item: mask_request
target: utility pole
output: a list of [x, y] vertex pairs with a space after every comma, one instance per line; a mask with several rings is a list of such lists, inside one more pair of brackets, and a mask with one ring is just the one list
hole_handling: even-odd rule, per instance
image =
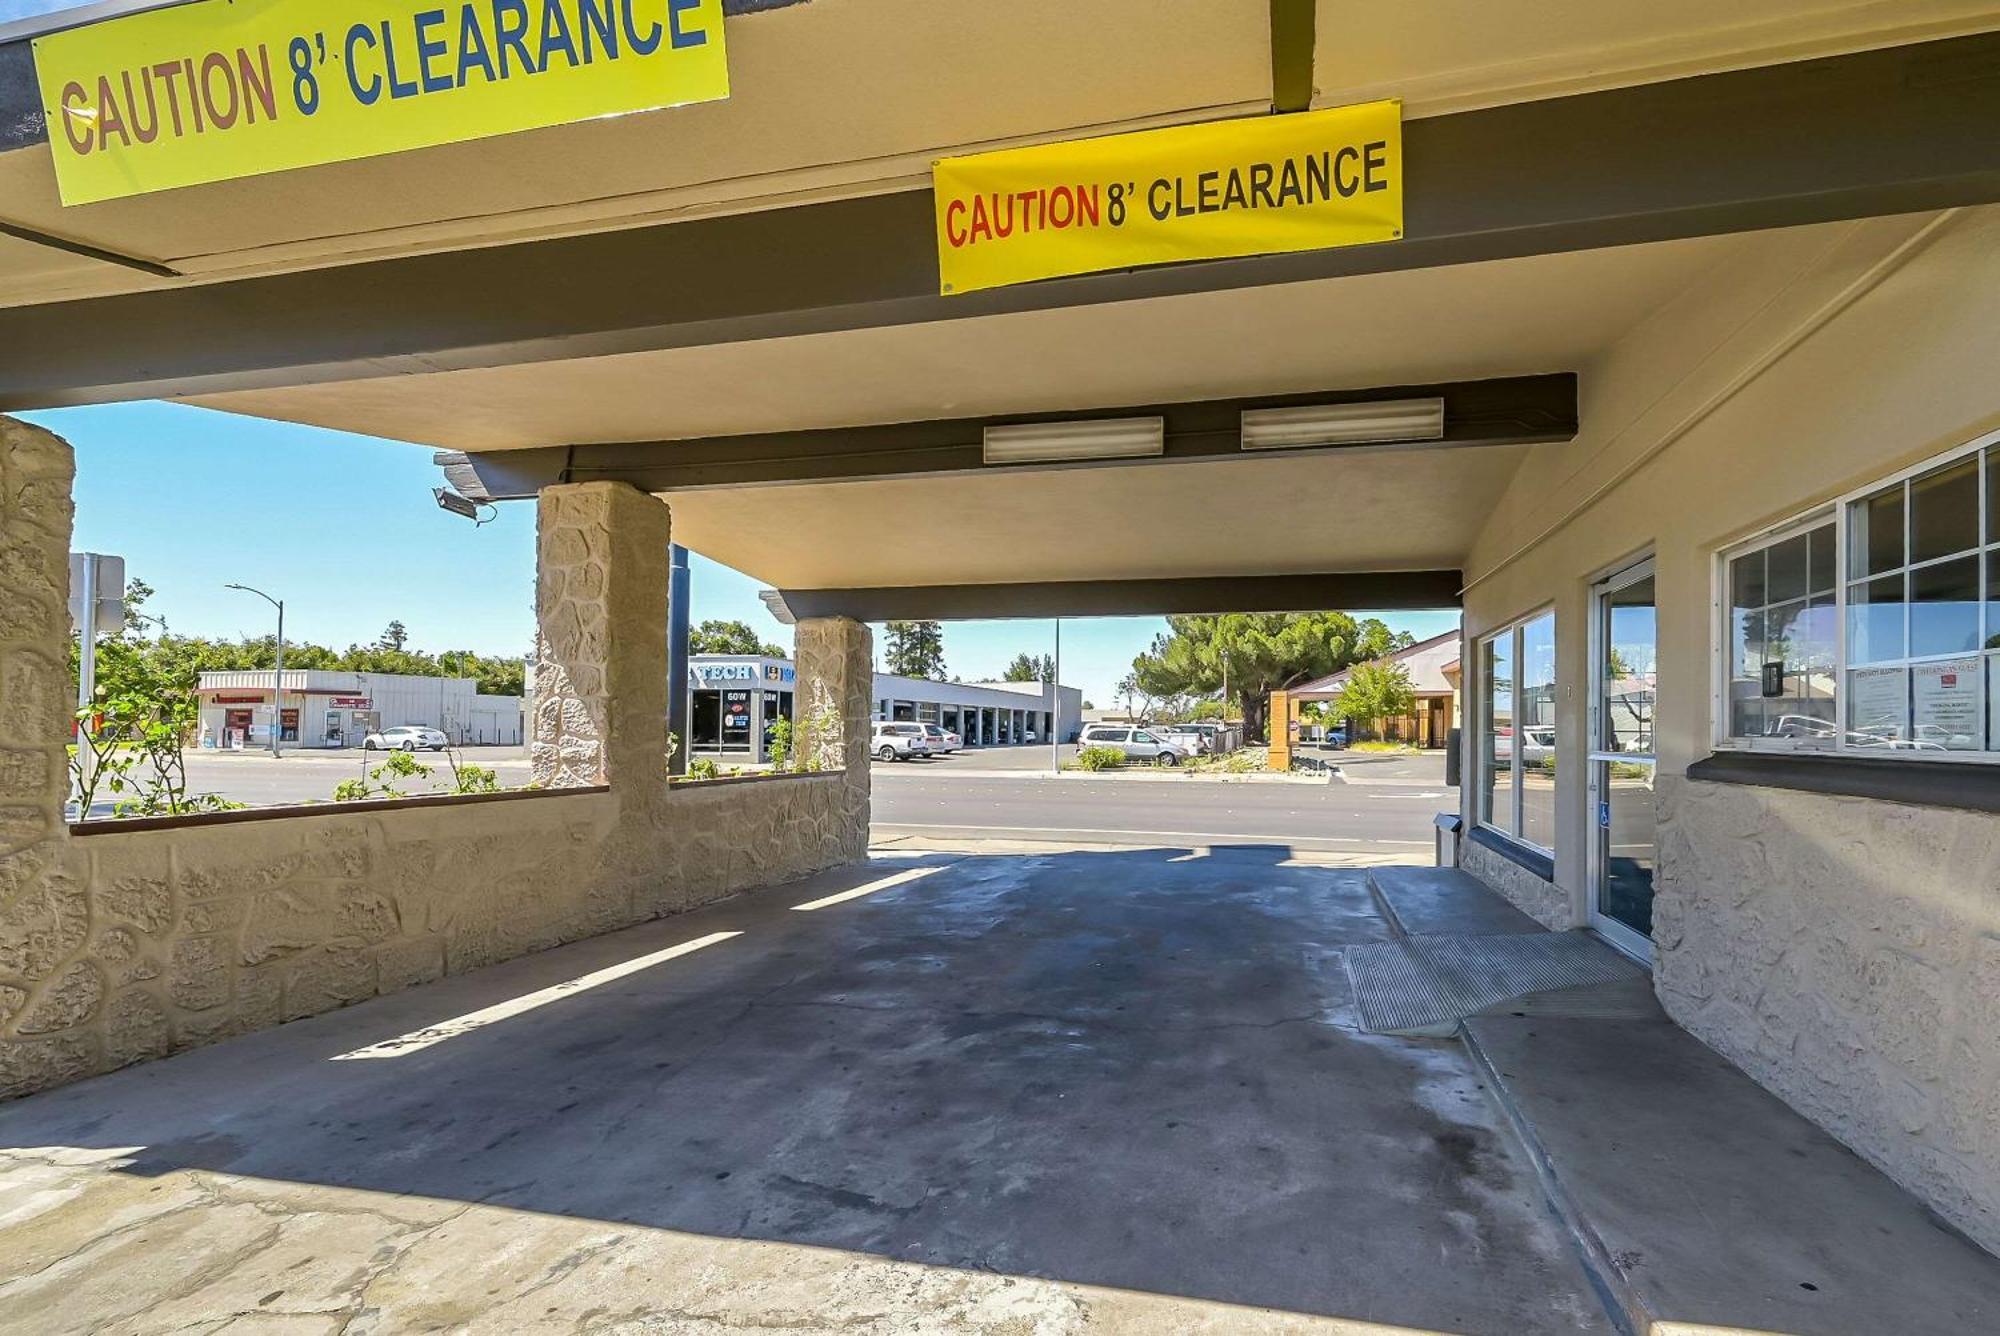
[[1061, 769], [1061, 670], [1061, 620], [1059, 616], [1055, 621], [1054, 652], [1052, 679], [1049, 685], [1051, 707], [1050, 724], [1052, 771], [1059, 773]]
[[[97, 556], [87, 553], [81, 564], [81, 606], [79, 658], [78, 729], [91, 729], [94, 738], [94, 716], [87, 714], [94, 704], [96, 667]], [[81, 778], [79, 794], [79, 820], [86, 821], [91, 817], [81, 796], [90, 790], [95, 751], [90, 741], [78, 735], [76, 739]]]
[[689, 723], [690, 683], [689, 679], [690, 595], [691, 581], [688, 550], [680, 544], [670, 544], [669, 622], [668, 627], [668, 672], [669, 684], [668, 729], [673, 738], [673, 746], [667, 759], [667, 771], [670, 776], [685, 775], [690, 752]]
[[277, 612], [277, 620], [270, 748], [274, 759], [281, 757], [282, 711], [282, 681], [284, 658], [284, 603], [261, 590], [242, 584], [230, 583], [227, 588], [255, 594], [273, 605]]

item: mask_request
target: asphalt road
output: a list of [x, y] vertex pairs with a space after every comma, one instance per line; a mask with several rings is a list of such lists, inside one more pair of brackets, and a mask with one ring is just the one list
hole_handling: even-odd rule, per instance
[[877, 839], [907, 836], [939, 838], [1054, 839], [1113, 844], [1147, 844], [1166, 839], [1200, 844], [1282, 842], [1306, 851], [1416, 855], [1433, 847], [1433, 816], [1456, 802], [1449, 790], [1408, 783], [1263, 784], [1173, 779], [1154, 782], [1127, 779], [1009, 778], [949, 773], [939, 766], [876, 766], [873, 790], [873, 833]]
[[[263, 753], [221, 755], [191, 750], [187, 756], [188, 791], [192, 794], [214, 793], [257, 808], [314, 801], [330, 801], [336, 786], [345, 779], [364, 777], [366, 771], [384, 763], [386, 752], [294, 750], [275, 760]], [[495, 770], [503, 787], [519, 787], [533, 778], [524, 747], [469, 747], [459, 750], [462, 761]], [[418, 762], [433, 769], [431, 777], [393, 780], [398, 791], [408, 794], [449, 792], [453, 786], [450, 765], [442, 753], [416, 752]], [[97, 811], [110, 812], [110, 795], [100, 792]]]
[[[1086, 843], [1140, 845], [1170, 840], [1201, 844], [1283, 842], [1305, 851], [1411, 856], [1432, 847], [1432, 816], [1455, 805], [1456, 794], [1441, 785], [1441, 766], [1426, 757], [1351, 766], [1353, 777], [1326, 784], [1223, 783], [1174, 777], [1102, 779], [1062, 778], [1023, 771], [1017, 779], [985, 768], [993, 756], [1021, 759], [1020, 751], [974, 753], [917, 763], [873, 764], [875, 838], [1061, 839]], [[336, 784], [382, 762], [382, 753], [299, 751], [285, 756], [192, 754], [188, 759], [190, 792], [216, 792], [256, 807], [330, 800]], [[523, 748], [465, 748], [464, 759], [496, 770], [504, 787], [525, 784], [532, 775]], [[416, 759], [435, 768], [430, 778], [394, 781], [404, 793], [444, 792], [452, 783], [444, 756], [419, 753]]]

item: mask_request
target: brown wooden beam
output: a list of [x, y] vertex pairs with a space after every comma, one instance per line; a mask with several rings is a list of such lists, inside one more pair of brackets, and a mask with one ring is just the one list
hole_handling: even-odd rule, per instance
[[[1444, 437], [1434, 441], [1306, 447], [1285, 454], [1536, 444], [1573, 439], [1578, 427], [1578, 380], [1573, 372], [1474, 381], [1266, 396], [680, 440], [588, 445], [479, 453], [440, 452], [437, 458], [454, 490], [481, 502], [527, 498], [557, 482], [622, 481], [651, 492], [962, 474], [1135, 466], [1268, 457], [1275, 452], [1240, 449], [1240, 414], [1248, 409], [1441, 397], [1445, 406]], [[987, 466], [982, 455], [983, 430], [987, 425], [1160, 415], [1165, 421], [1164, 454], [1151, 458]]]
[[871, 622], [894, 620], [964, 620], [1338, 610], [1427, 610], [1459, 608], [1463, 576], [1457, 569], [1377, 572], [1284, 573], [1265, 575], [767, 591], [761, 597], [776, 618], [786, 624], [813, 617], [841, 616]]
[[556, 360], [1312, 280], [2000, 201], [2000, 35], [1985, 34], [1412, 120], [1405, 128], [1406, 238], [1397, 242], [1057, 279], [948, 298], [939, 295], [929, 189], [652, 226], [0, 310], [0, 411]]
[[1269, 0], [1269, 14], [1273, 101], [1273, 110], [1282, 113], [1303, 111], [1311, 106], [1313, 94], [1316, 0]]

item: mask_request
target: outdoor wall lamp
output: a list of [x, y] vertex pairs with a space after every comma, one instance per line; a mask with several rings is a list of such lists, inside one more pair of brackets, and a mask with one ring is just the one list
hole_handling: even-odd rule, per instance
[[988, 426], [984, 428], [983, 457], [987, 465], [1158, 456], [1164, 452], [1164, 418], [1149, 417]]
[[1439, 440], [1444, 436], [1444, 402], [1442, 398], [1414, 399], [1247, 410], [1241, 413], [1241, 447], [1246, 450], [1299, 448], [1331, 445]]

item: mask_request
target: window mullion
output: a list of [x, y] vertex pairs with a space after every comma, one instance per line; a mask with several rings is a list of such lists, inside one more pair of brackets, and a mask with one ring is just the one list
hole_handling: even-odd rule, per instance
[[1512, 645], [1514, 690], [1513, 715], [1514, 742], [1510, 750], [1510, 769], [1512, 777], [1512, 824], [1510, 832], [1516, 839], [1524, 838], [1524, 824], [1523, 761], [1526, 745], [1524, 704], [1526, 667], [1524, 657], [1524, 626], [1518, 625], [1509, 633]]
[[1850, 573], [1849, 524], [1850, 503], [1842, 502], [1835, 507], [1835, 603], [1836, 626], [1833, 695], [1835, 722], [1835, 751], [1842, 754], [1848, 750], [1847, 721], [1848, 635]]

